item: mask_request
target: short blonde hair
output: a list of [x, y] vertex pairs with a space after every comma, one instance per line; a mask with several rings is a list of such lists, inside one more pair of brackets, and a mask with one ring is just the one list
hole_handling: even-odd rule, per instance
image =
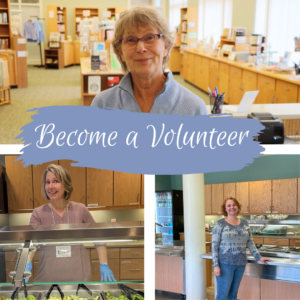
[[163, 62], [163, 68], [167, 66], [169, 59], [169, 55], [174, 43], [174, 41], [168, 25], [168, 21], [160, 15], [156, 9], [151, 7], [143, 6], [135, 6], [130, 9], [123, 11], [120, 14], [119, 20], [115, 23], [115, 30], [114, 37], [112, 41], [112, 44], [115, 55], [116, 54], [124, 72], [129, 72], [126, 63], [122, 59], [119, 51], [121, 47], [119, 40], [123, 38], [123, 35], [126, 29], [143, 27], [147, 28], [152, 27], [156, 28], [159, 32], [159, 33], [163, 34], [163, 39], [168, 49], [168, 54], [164, 57]]
[[232, 197], [230, 197], [224, 200], [222, 205], [221, 208], [222, 213], [225, 217], [229, 215], [228, 214], [226, 211], [226, 203], [228, 200], [232, 200], [237, 206], [239, 210], [237, 214], [238, 215], [241, 209], [241, 205], [238, 201], [238, 200]]
[[61, 166], [53, 164], [50, 164], [44, 171], [42, 177], [43, 184], [42, 189], [42, 194], [45, 199], [49, 200], [49, 198], [45, 189], [47, 173], [50, 172], [54, 174], [62, 183], [65, 191], [64, 195], [64, 199], [67, 200], [69, 199], [73, 191], [72, 181], [70, 176], [67, 170]]

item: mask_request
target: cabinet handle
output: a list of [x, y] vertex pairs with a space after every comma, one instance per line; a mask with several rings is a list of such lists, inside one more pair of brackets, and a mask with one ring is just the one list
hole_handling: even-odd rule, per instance
[[265, 81], [264, 82], [265, 84], [269, 84], [269, 82]]
[[91, 208], [105, 208], [107, 206], [91, 206], [87, 207], [88, 209]]
[[40, 207], [39, 202], [35, 197], [35, 201], [38, 207], [39, 205]]
[[140, 255], [140, 252], [131, 252], [132, 255], [137, 255], [135, 254]]
[[122, 264], [125, 263], [131, 263], [131, 261], [123, 261]]
[[131, 271], [140, 271], [140, 269], [131, 269]]
[[274, 102], [277, 103], [278, 97], [276, 95], [275, 100]]
[[274, 95], [272, 95], [271, 98], [271, 103], [275, 103], [273, 101]]
[[129, 203], [129, 205], [138, 205], [140, 203], [136, 202], [138, 203]]
[[32, 199], [31, 197], [30, 200], [30, 206], [33, 206]]
[[221, 214], [223, 212], [219, 211], [218, 214]]
[[284, 87], [284, 91], [285, 90], [289, 91], [289, 88]]
[[234, 71], [234, 74], [237, 74], [237, 71]]
[[225, 66], [224, 68], [223, 66], [223, 70], [226, 70]]
[[248, 75], [248, 78], [252, 78], [253, 77]]
[[300, 244], [300, 241], [296, 240], [295, 243], [296, 244]]

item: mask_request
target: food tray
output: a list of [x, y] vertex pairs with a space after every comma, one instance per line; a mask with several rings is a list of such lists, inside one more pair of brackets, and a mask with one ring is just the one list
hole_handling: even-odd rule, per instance
[[[109, 292], [113, 297], [119, 298], [121, 296], [126, 296], [124, 292], [120, 289], [114, 289], [116, 290], [112, 290], [103, 292], [105, 295]], [[136, 296], [133, 294], [131, 294], [133, 298], [134, 299], [138, 299], [137, 296]], [[140, 299], [145, 299], [141, 297], [143, 296], [140, 296]], [[105, 298], [109, 299], [108, 297]], [[138, 290], [137, 290], [135, 291], [140, 291]]]
[[[13, 293], [13, 291], [11, 292], [0, 292], [0, 298], [3, 297], [6, 299], [11, 299], [11, 297]], [[16, 298], [14, 299], [20, 299], [25, 298], [26, 300], [25, 295], [23, 291], [18, 293]], [[35, 297], [37, 300], [38, 298], [38, 293], [28, 292], [27, 293], [28, 296], [31, 295]]]
[[[80, 289], [78, 292], [78, 297], [80, 298], [90, 299], [94, 298], [95, 299], [98, 295], [99, 299], [102, 299], [99, 292], [95, 292], [91, 291], [92, 292], [92, 296], [89, 295], [87, 291]], [[77, 296], [76, 295], [76, 290], [69, 291], [62, 291], [65, 297]], [[59, 292], [57, 290], [53, 290], [50, 295], [50, 297], [56, 297], [57, 299], [61, 297]], [[43, 291], [45, 292], [42, 292], [40, 300], [44, 300], [48, 291]], [[72, 298], [70, 299], [72, 300]], [[82, 300], [84, 299], [80, 299]]]

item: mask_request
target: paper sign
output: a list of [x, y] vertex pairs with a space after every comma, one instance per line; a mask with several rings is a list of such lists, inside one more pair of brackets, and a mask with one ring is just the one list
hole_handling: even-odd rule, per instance
[[54, 18], [54, 11], [49, 11], [49, 18]]
[[194, 28], [195, 26], [195, 22], [189, 22], [188, 24], [188, 28]]
[[20, 57], [27, 57], [26, 52], [27, 51], [17, 51], [17, 56]]
[[19, 43], [17, 44], [26, 44], [26, 42], [27, 42], [25, 38], [18, 38], [17, 42]]
[[189, 33], [188, 34], [188, 39], [197, 39], [197, 32], [191, 32]]
[[90, 41], [92, 41], [90, 42], [95, 41], [95, 36], [90, 36]]
[[103, 17], [111, 17], [111, 11], [103, 11], [102, 14]]

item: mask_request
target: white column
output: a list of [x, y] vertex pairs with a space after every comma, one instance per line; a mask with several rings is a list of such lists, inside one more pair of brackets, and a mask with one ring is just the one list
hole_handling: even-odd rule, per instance
[[201, 254], [206, 253], [205, 224], [205, 201], [204, 178], [204, 174], [195, 174], [193, 175], [183, 175], [183, 188], [184, 210], [184, 224], [185, 246], [186, 284], [186, 290], [187, 300], [192, 300], [197, 299], [202, 300], [206, 299], [206, 260], [200, 258]]

